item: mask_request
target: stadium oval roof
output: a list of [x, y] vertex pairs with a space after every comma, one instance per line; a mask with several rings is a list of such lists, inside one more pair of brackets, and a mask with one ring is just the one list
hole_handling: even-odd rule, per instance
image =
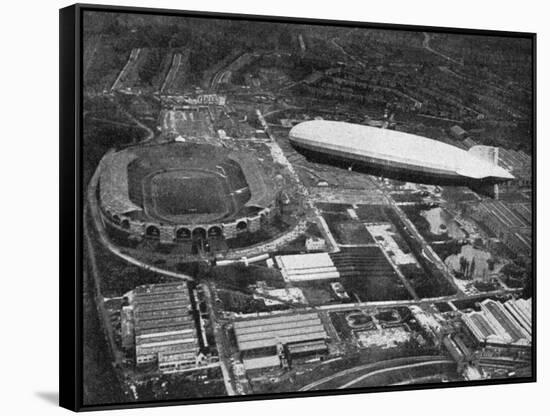
[[435, 172], [442, 171], [473, 179], [495, 178], [502, 179], [514, 179], [512, 175], [504, 169], [482, 157], [479, 152], [467, 151], [442, 142], [408, 133], [337, 121], [315, 120], [300, 123], [292, 128], [289, 133], [290, 140], [298, 145], [306, 146], [327, 153], [335, 152], [357, 157], [363, 157], [391, 164], [429, 169]]

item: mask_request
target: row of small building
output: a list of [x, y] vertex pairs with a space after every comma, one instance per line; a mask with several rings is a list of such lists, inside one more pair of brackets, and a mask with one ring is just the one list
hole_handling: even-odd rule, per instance
[[137, 366], [150, 365], [155, 365], [159, 371], [167, 373], [179, 371], [196, 366], [199, 358], [200, 344], [196, 323], [188, 288], [186, 283], [170, 283], [140, 286], [127, 294], [129, 305], [123, 307], [121, 315], [121, 333], [122, 345], [125, 351], [135, 351], [135, 362]]
[[480, 344], [508, 344], [530, 346], [532, 337], [532, 328], [531, 299], [512, 299], [503, 303], [488, 299], [480, 303], [481, 310], [463, 314], [462, 320], [473, 335]]

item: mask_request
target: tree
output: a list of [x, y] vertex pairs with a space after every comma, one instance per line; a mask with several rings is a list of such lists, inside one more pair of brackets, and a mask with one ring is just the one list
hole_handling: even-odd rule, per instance
[[469, 274], [469, 278], [472, 279], [475, 271], [475, 258], [473, 258], [471, 263], [470, 266]]

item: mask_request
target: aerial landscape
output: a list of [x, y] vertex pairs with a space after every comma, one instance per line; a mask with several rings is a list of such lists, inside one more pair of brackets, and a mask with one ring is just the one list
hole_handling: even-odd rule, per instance
[[530, 37], [466, 34], [219, 18], [85, 11], [83, 22], [82, 90], [84, 211], [83, 330], [83, 404], [94, 405], [274, 394], [419, 385], [441, 386], [456, 383], [529, 379], [533, 373], [533, 143], [533, 45]]

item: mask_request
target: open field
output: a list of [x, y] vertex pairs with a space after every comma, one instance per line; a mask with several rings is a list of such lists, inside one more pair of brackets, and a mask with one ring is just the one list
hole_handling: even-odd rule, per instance
[[222, 213], [227, 210], [225, 197], [227, 196], [219, 179], [213, 176], [197, 177], [188, 177], [185, 172], [170, 172], [168, 173], [155, 176], [152, 181], [152, 192], [155, 203], [154, 204], [157, 212], [162, 216], [175, 216], [194, 213]]
[[145, 177], [143, 185], [144, 201], [144, 208], [147, 214], [153, 218], [175, 222], [185, 223], [194, 222], [208, 222], [234, 213], [236, 209], [235, 203], [229, 194], [229, 185], [225, 180], [214, 173], [183, 169], [163, 172]]
[[356, 220], [352, 220], [347, 214], [337, 213], [336, 214], [330, 213], [324, 213], [323, 215], [331, 232], [338, 243], [346, 245], [356, 245], [373, 244], [374, 241], [371, 235], [362, 223]]
[[347, 292], [353, 295], [354, 298], [363, 301], [395, 300], [410, 299], [411, 297], [407, 290], [390, 264], [379, 247], [360, 247], [356, 248], [344, 249], [339, 253], [331, 254], [331, 256], [342, 277], [342, 283]]

